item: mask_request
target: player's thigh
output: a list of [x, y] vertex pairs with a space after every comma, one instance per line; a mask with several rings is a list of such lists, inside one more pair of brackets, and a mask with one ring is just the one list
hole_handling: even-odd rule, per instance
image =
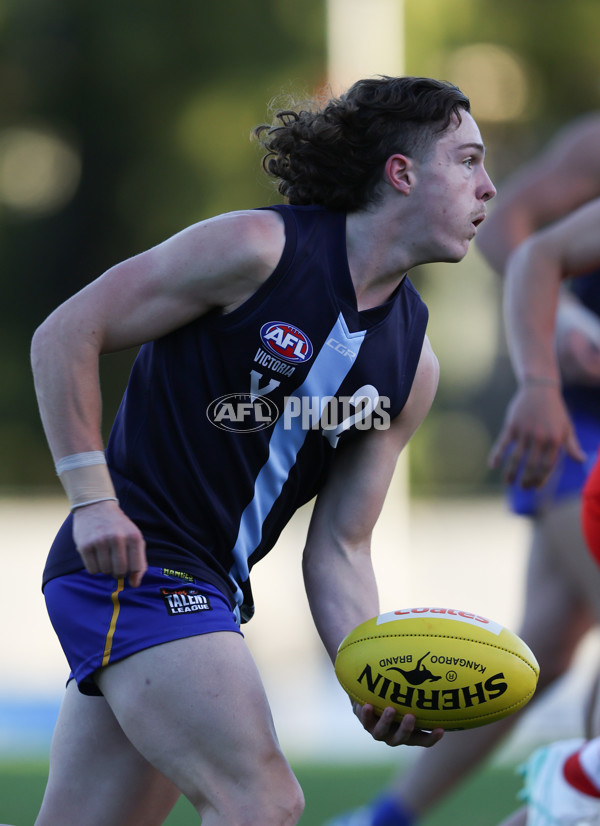
[[582, 518], [582, 502], [580, 497], [563, 499], [555, 505], [546, 518], [545, 531], [549, 538], [547, 543], [565, 582], [580, 603], [580, 609], [588, 611], [596, 622], [600, 622], [600, 567], [592, 557], [583, 533]]
[[61, 826], [71, 823], [81, 826], [160, 826], [180, 795], [180, 791], [143, 758], [126, 738], [108, 705], [102, 697], [89, 697], [80, 693], [72, 680], [67, 688], [53, 737], [50, 754], [50, 769], [47, 787], [36, 826]]
[[583, 539], [580, 521], [580, 499], [570, 498], [555, 505], [544, 514], [535, 518], [527, 571], [524, 604], [524, 615], [520, 633], [535, 652], [549, 679], [563, 671], [567, 667], [576, 645], [600, 614], [600, 570], [595, 570]]
[[242, 635], [230, 632], [214, 632], [173, 641], [141, 651], [102, 670], [96, 679], [128, 737], [148, 760], [173, 780], [199, 810], [207, 815], [207, 823], [216, 811], [220, 813], [215, 822], [238, 822], [240, 807], [250, 810], [255, 805], [259, 812], [264, 801], [288, 800], [293, 808], [301, 805], [299, 787], [278, 745], [270, 710], [258, 672]]

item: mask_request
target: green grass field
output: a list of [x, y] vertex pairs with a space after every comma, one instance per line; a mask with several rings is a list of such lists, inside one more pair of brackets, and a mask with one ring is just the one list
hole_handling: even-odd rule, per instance
[[[294, 768], [304, 790], [306, 798], [306, 810], [300, 822], [302, 826], [321, 826], [326, 819], [335, 813], [359, 804], [377, 791], [393, 771], [393, 766], [336, 766], [328, 764], [295, 764]], [[511, 768], [490, 768], [480, 772], [422, 822], [422, 826], [495, 826], [516, 807], [515, 797], [520, 782]], [[32, 826], [42, 797], [46, 779], [46, 763], [22, 763], [18, 764], [0, 763], [0, 821], [15, 826]], [[197, 826], [198, 820], [191, 804], [181, 799], [166, 822], [167, 826]]]

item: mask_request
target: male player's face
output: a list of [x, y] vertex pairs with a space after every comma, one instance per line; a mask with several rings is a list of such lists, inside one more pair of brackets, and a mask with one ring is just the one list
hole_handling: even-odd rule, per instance
[[417, 166], [417, 176], [419, 184], [419, 197], [427, 219], [428, 246], [430, 244], [431, 260], [455, 262], [461, 260], [467, 252], [469, 243], [476, 235], [477, 227], [485, 217], [487, 201], [494, 197], [496, 191], [484, 167], [485, 149], [476, 123], [469, 113], [463, 111], [461, 123], [455, 119], [438, 139], [428, 154]]

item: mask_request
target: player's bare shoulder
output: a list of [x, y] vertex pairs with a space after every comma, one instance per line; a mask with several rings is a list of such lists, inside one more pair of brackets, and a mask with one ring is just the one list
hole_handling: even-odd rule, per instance
[[269, 209], [262, 210], [242, 210], [222, 214], [198, 225], [210, 229], [214, 226], [224, 233], [227, 239], [235, 239], [234, 246], [248, 267], [254, 260], [259, 268], [274, 269], [277, 264], [282, 253], [285, 240], [285, 229], [283, 219], [277, 211]]
[[[224, 266], [229, 272], [231, 278], [215, 280], [213, 300], [229, 311], [243, 303], [274, 271], [281, 257], [285, 244], [285, 229], [282, 217], [275, 210], [244, 210], [223, 214], [197, 224], [192, 229], [200, 239], [208, 242], [206, 246], [215, 258], [215, 272], [222, 272]], [[221, 283], [225, 289], [220, 293]]]
[[414, 417], [418, 424], [424, 418], [434, 400], [438, 385], [440, 372], [439, 363], [428, 337], [425, 336], [421, 353], [410, 395], [403, 411], [404, 417]]
[[386, 449], [398, 453], [408, 443], [427, 415], [435, 397], [439, 381], [439, 363], [427, 336], [425, 336], [418, 365], [408, 399], [399, 414], [392, 420], [390, 428], [379, 432], [388, 443]]
[[417, 376], [421, 384], [425, 386], [433, 398], [438, 386], [440, 371], [439, 362], [428, 337], [425, 336], [417, 370]]

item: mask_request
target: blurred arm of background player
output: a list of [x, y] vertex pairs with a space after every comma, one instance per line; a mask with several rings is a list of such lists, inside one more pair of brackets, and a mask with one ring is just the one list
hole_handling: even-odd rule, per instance
[[[557, 460], [559, 450], [563, 448], [576, 460], [583, 461], [586, 456], [581, 450], [560, 391], [559, 369], [554, 339], [554, 325], [562, 279], [595, 271], [600, 264], [600, 198], [597, 198], [559, 221], [533, 235], [516, 250], [507, 263], [505, 294], [505, 321], [514, 370], [520, 386], [509, 406], [503, 428], [492, 454], [492, 464], [505, 463], [507, 481], [514, 481], [521, 466], [523, 487], [543, 484]], [[597, 369], [600, 358], [596, 357], [591, 367]]]
[[[557, 135], [545, 151], [523, 169], [518, 170], [501, 188], [491, 214], [478, 232], [477, 245], [484, 257], [496, 272], [503, 276], [510, 253], [534, 232], [568, 214], [586, 202], [600, 196], [600, 113], [595, 113], [572, 122]], [[600, 384], [600, 322], [597, 316], [582, 305], [572, 293], [563, 290], [556, 325], [556, 345], [563, 382], [567, 384]]]

